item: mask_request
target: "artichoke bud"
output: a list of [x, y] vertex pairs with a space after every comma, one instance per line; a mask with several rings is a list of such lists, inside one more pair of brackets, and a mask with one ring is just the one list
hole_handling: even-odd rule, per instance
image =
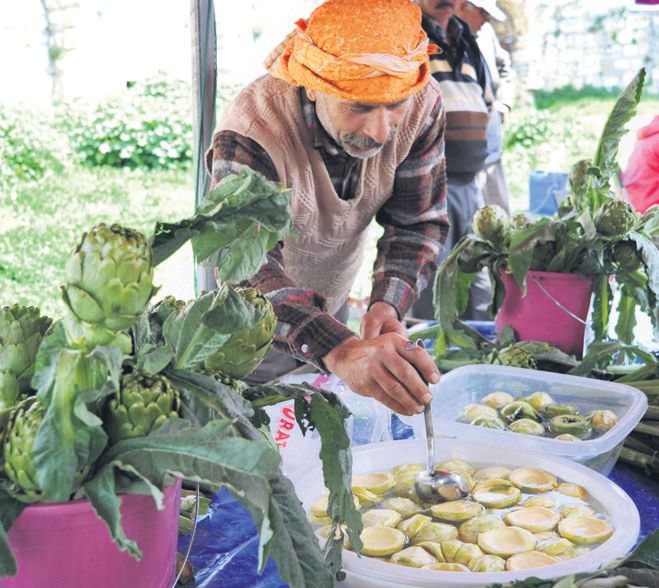
[[523, 230], [528, 228], [532, 226], [532, 222], [530, 218], [526, 214], [522, 213], [518, 213], [513, 216], [511, 220], [511, 224], [514, 229], [519, 230]]
[[236, 290], [247, 303], [252, 306], [256, 314], [256, 320], [253, 327], [233, 332], [231, 336], [218, 350], [207, 357], [204, 361], [204, 367], [208, 372], [220, 373], [231, 378], [241, 379], [253, 372], [261, 363], [270, 347], [274, 335], [277, 319], [271, 304], [256, 288], [240, 288]]
[[473, 218], [473, 231], [479, 237], [490, 242], [497, 247], [505, 246], [509, 243], [510, 235], [510, 220], [505, 210], [497, 205], [488, 205], [477, 210]]
[[167, 295], [159, 302], [155, 306], [150, 314], [157, 316], [159, 324], [163, 324], [168, 317], [173, 313], [181, 312], [186, 306], [187, 302], [177, 299], [175, 296]]
[[502, 365], [532, 369], [537, 368], [537, 363], [533, 355], [521, 347], [513, 345], [490, 354], [487, 358], [488, 363], [498, 365]]
[[99, 339], [108, 338], [112, 333], [128, 329], [145, 310], [150, 299], [156, 290], [153, 285], [153, 271], [150, 246], [142, 233], [113, 224], [109, 226], [102, 223], [93, 227], [89, 232], [84, 234], [66, 268], [67, 282], [62, 288], [63, 300], [74, 318], [87, 326], [86, 336], [94, 338], [94, 331], [100, 331]]
[[20, 394], [29, 393], [31, 389], [30, 382], [34, 373], [34, 364], [39, 346], [45, 333], [52, 322], [50, 318], [40, 315], [39, 308], [15, 304], [11, 306], [4, 306], [0, 311], [0, 426], [6, 421], [9, 412], [18, 401]]
[[22, 402], [12, 411], [4, 438], [3, 456], [4, 460], [3, 467], [6, 477], [11, 481], [10, 492], [16, 499], [26, 503], [38, 502], [42, 500], [43, 493], [36, 479], [36, 470], [32, 458], [32, 448], [46, 410], [44, 406], [34, 398], [28, 398]]
[[52, 322], [50, 318], [40, 315], [39, 308], [15, 304], [11, 306], [4, 306], [0, 312], [0, 382], [8, 381], [9, 378], [14, 379], [19, 392], [26, 392], [30, 390], [30, 383], [34, 370], [34, 364], [40, 343], [45, 333]]
[[615, 244], [613, 252], [613, 260], [619, 265], [620, 269], [632, 272], [640, 268], [641, 263], [641, 259], [638, 253], [635, 243], [632, 241], [620, 241]]
[[595, 218], [595, 224], [597, 232], [606, 237], [614, 237], [624, 235], [631, 230], [638, 220], [634, 209], [625, 201], [618, 199], [610, 199], [600, 209]]
[[106, 417], [103, 422], [111, 444], [130, 438], [144, 436], [155, 430], [171, 419], [178, 418], [180, 411], [180, 395], [167, 378], [161, 375], [149, 375], [137, 372], [133, 372], [122, 377], [120, 388], [114, 397], [110, 399], [106, 406]]

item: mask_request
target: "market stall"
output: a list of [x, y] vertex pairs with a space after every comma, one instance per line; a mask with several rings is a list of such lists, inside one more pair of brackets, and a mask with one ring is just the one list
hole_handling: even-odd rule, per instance
[[[248, 378], [268, 359], [275, 337], [293, 329], [276, 311], [277, 299], [249, 285], [274, 250], [301, 233], [299, 208], [292, 211], [292, 191], [245, 165], [213, 179], [212, 189], [204, 173], [203, 147], [210, 143], [215, 85], [213, 2], [194, 4], [197, 54], [196, 210], [192, 216], [158, 222], [147, 234], [116, 224], [97, 223], [80, 237], [67, 263], [60, 301], [64, 318], [52, 319], [35, 307], [9, 301], [0, 311], [0, 586], [7, 588], [84, 587], [304, 587], [391, 588], [403, 586], [483, 586], [519, 581], [518, 586], [574, 588], [578, 581], [622, 575], [621, 586], [659, 585], [659, 453], [659, 356], [634, 330], [640, 320], [657, 330], [659, 208], [639, 213], [613, 193], [618, 143], [641, 98], [646, 72], [642, 68], [619, 97], [605, 125], [595, 153], [575, 165], [570, 175], [570, 194], [553, 217], [508, 216], [495, 206], [482, 207], [474, 217], [473, 232], [460, 239], [439, 267], [434, 286], [436, 321], [420, 322], [406, 330], [395, 317], [400, 357], [423, 357], [433, 378], [410, 368], [426, 392], [415, 416], [402, 417], [348, 383], [351, 370], [329, 376], [328, 352], [308, 360], [315, 367], [257, 383]], [[155, 298], [154, 269], [188, 243], [201, 266], [196, 299]], [[426, 42], [392, 65], [362, 54], [348, 69], [366, 67], [359, 83], [383, 67], [399, 95], [411, 96], [427, 70]], [[475, 273], [487, 268], [495, 284], [490, 321], [461, 321]], [[459, 486], [460, 494], [422, 493], [420, 479], [436, 476]], [[394, 3], [415, 40], [419, 35], [419, 10], [403, 0]], [[266, 82], [268, 100], [281, 94], [297, 105], [301, 96], [281, 82]], [[400, 104], [357, 84], [383, 110], [396, 110]], [[318, 249], [294, 256], [291, 266], [302, 273]], [[437, 101], [425, 96], [417, 113], [429, 120]], [[325, 54], [315, 64], [329, 62], [344, 76], [344, 60]], [[259, 137], [276, 145], [281, 136], [264, 129]], [[326, 321], [316, 331], [348, 327]], [[329, 261], [321, 268], [339, 282]], [[300, 344], [298, 359], [316, 342]], [[426, 126], [409, 116], [420, 136]], [[308, 166], [323, 169], [315, 153]], [[302, 115], [281, 124], [302, 124]], [[350, 257], [344, 273], [358, 267]], [[220, 152], [212, 169], [225, 164]], [[286, 281], [276, 292], [295, 289]]]

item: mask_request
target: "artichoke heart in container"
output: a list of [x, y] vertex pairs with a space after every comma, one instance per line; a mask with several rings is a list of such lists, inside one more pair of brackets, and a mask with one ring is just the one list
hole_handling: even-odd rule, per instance
[[[466, 440], [486, 441], [501, 448], [515, 451], [521, 447], [570, 459], [589, 466], [607, 475], [615, 464], [625, 439], [644, 415], [648, 400], [644, 393], [629, 385], [558, 373], [498, 365], [470, 365], [457, 368], [442, 376], [440, 383], [432, 387], [434, 430]], [[413, 426], [415, 435], [421, 438], [424, 434], [423, 417], [415, 416], [406, 421]]]
[[[360, 502], [359, 508], [364, 529], [361, 535], [363, 543], [362, 555], [393, 564], [393, 568], [420, 568], [437, 572], [457, 572], [477, 576], [495, 572], [516, 572], [529, 569], [532, 576], [541, 568], [555, 566], [590, 554], [593, 547], [608, 542], [615, 530], [600, 503], [590, 497], [587, 487], [568, 474], [565, 479], [542, 467], [531, 467], [539, 458], [529, 459], [522, 465], [502, 459], [503, 465], [456, 458], [459, 453], [453, 449], [451, 459], [438, 461], [436, 468], [460, 473], [477, 481], [468, 498], [434, 504], [424, 503], [406, 488], [404, 497], [396, 479], [418, 469], [415, 464], [395, 464], [386, 469], [358, 473], [353, 478], [354, 489], [378, 492], [373, 502]], [[312, 522], [325, 523], [317, 516], [326, 514], [327, 497], [318, 497], [308, 506]], [[471, 447], [472, 457], [479, 454], [478, 447]], [[416, 447], [421, 448], [420, 441], [398, 443], [417, 443]], [[401, 580], [401, 585], [417, 586]], [[399, 458], [408, 453], [399, 451]], [[349, 553], [353, 548], [343, 545]], [[318, 530], [319, 537], [327, 532]]]

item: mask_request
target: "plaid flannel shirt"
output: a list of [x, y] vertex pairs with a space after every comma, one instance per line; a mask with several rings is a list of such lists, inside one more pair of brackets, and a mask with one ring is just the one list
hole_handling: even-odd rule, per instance
[[[444, 154], [444, 137], [445, 117], [442, 103], [438, 101], [408, 156], [398, 167], [392, 196], [376, 215], [376, 220], [385, 230], [378, 242], [378, 251], [373, 274], [373, 285], [370, 302], [383, 301], [394, 307], [401, 319], [435, 272], [440, 243], [445, 241], [448, 230], [448, 220], [446, 212], [446, 174]], [[322, 357], [354, 333], [327, 312], [323, 297], [315, 291], [294, 284], [285, 273], [281, 242], [268, 255], [267, 261], [249, 283], [264, 293], [274, 306], [278, 321], [274, 343], [275, 348], [324, 369]], [[261, 146], [251, 139], [232, 131], [217, 132], [207, 159], [213, 187], [220, 179], [246, 165], [273, 181], [280, 181], [271, 158]], [[346, 154], [326, 132], [318, 120], [314, 105], [300, 89], [300, 104], [313, 147], [320, 152], [338, 196], [343, 199], [352, 199], [360, 177], [363, 161]]]

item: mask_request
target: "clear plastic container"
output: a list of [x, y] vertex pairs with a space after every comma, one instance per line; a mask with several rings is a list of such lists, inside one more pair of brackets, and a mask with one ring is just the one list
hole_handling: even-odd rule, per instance
[[[490, 443], [497, 446], [521, 447], [573, 460], [606, 475], [612, 470], [619, 455], [624, 440], [641, 419], [647, 408], [647, 398], [642, 392], [630, 386], [588, 378], [504, 366], [486, 365], [472, 365], [456, 369], [442, 376], [440, 383], [432, 387], [433, 397], [432, 408], [436, 433], [465, 440], [475, 440]], [[572, 442], [485, 428], [457, 422], [464, 406], [470, 403], [481, 403], [484, 396], [495, 391], [506, 391], [515, 396], [541, 391], [549, 393], [557, 403], [575, 403], [583, 414], [596, 409], [610, 409], [616, 414], [618, 421], [614, 427], [602, 435], [592, 439]], [[414, 428], [415, 437], [421, 438], [425, 435], [422, 415], [403, 419]]]
[[[533, 576], [542, 579], [555, 578], [594, 570], [624, 555], [634, 546], [640, 530], [640, 519], [638, 510], [629, 496], [615, 484], [593, 470], [568, 460], [516, 446], [516, 451], [506, 451], [496, 444], [438, 438], [436, 442], [436, 460], [461, 459], [478, 468], [495, 465], [510, 467], [535, 467], [545, 469], [563, 480], [579, 484], [589, 492], [589, 501], [597, 511], [605, 513], [614, 530], [613, 535], [603, 543], [580, 557], [543, 568], [491, 573], [459, 573], [419, 569], [391, 564], [374, 558], [360, 557], [356, 553], [344, 550], [343, 560], [347, 582], [337, 584], [351, 588], [401, 588], [405, 587], [480, 588], [495, 583], [505, 584]], [[372, 444], [353, 448], [353, 474], [387, 470], [396, 465], [410, 463], [423, 463], [425, 459], [425, 438]], [[322, 475], [322, 466], [318, 462], [292, 478], [297, 492], [306, 510], [325, 492]]]

